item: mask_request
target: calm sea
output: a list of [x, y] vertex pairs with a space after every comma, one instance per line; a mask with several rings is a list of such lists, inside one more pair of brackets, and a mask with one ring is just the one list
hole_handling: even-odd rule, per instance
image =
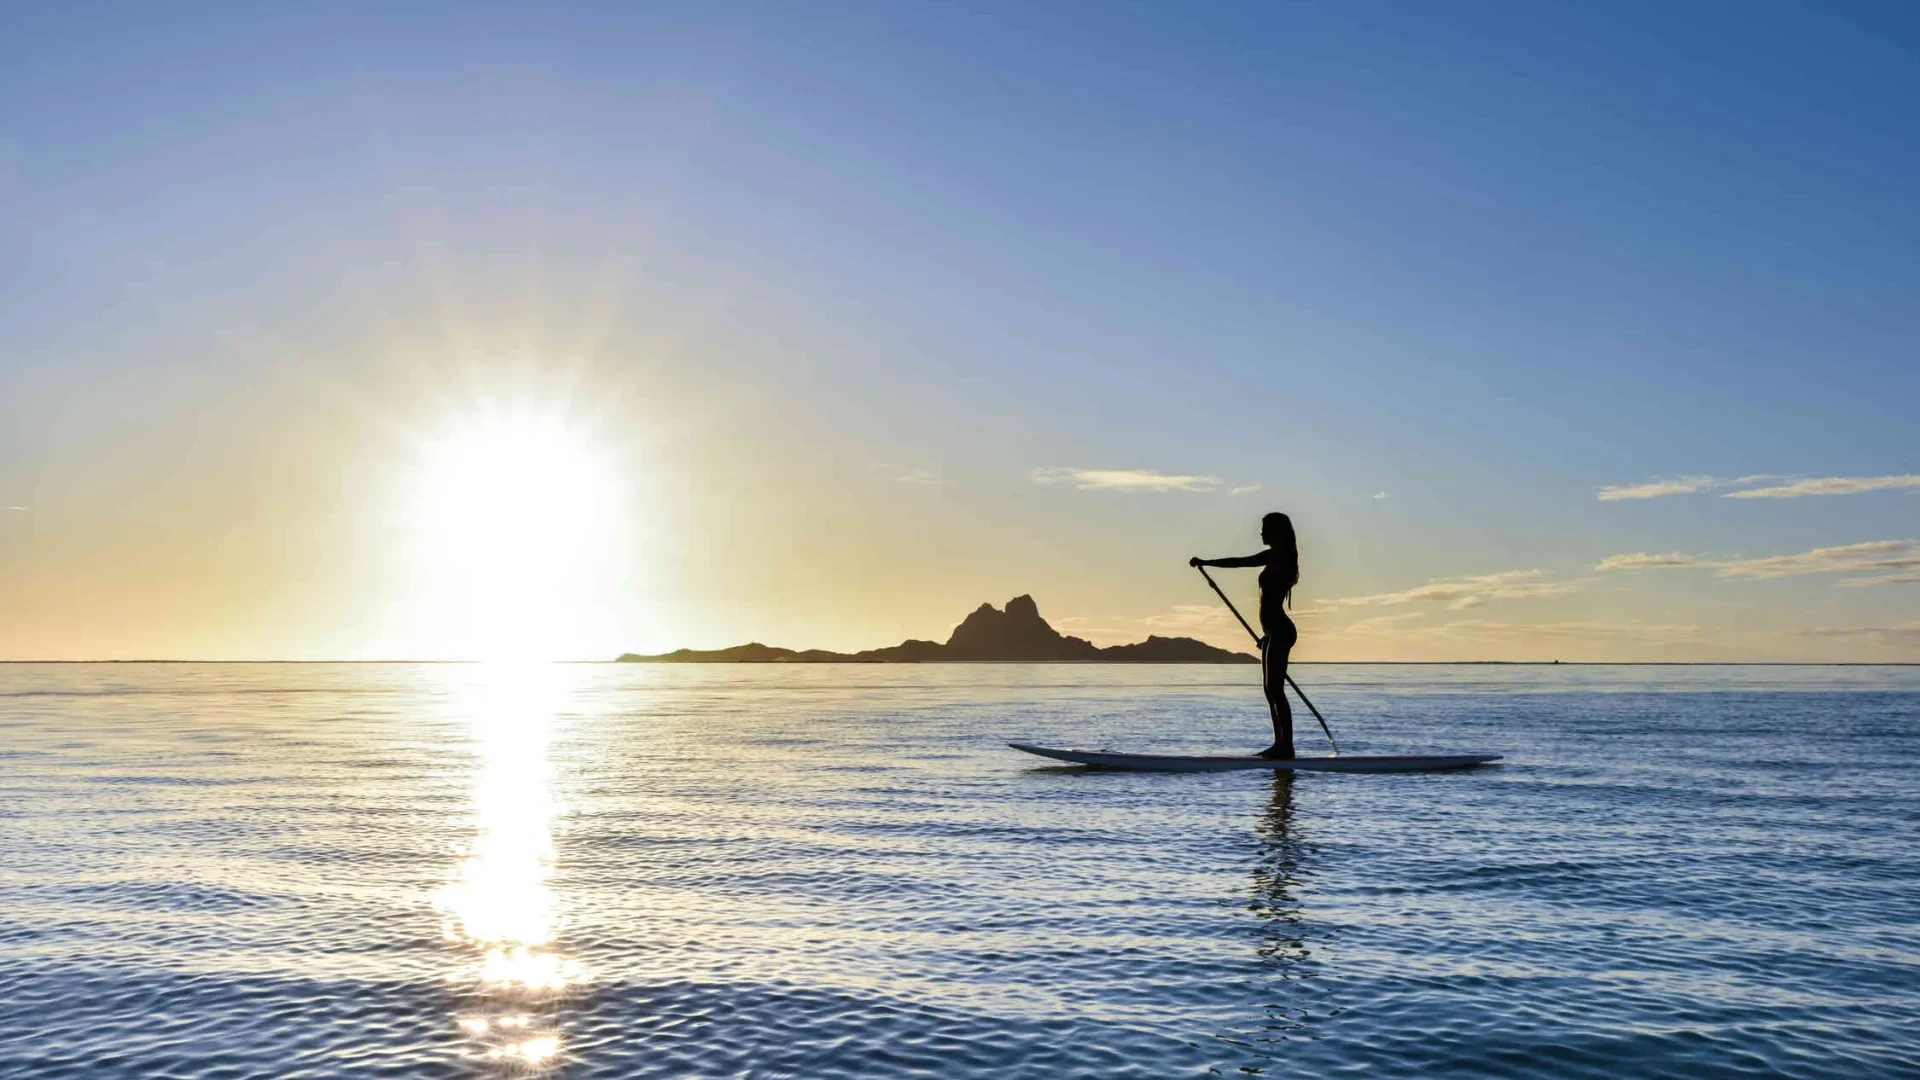
[[[11, 1077], [627, 1076], [632, 1077], [1732, 1076], [1920, 1076], [1920, 668], [1302, 666], [1297, 673], [1350, 752], [1493, 750], [1504, 766], [1430, 775], [1105, 774], [1053, 768], [1003, 747], [1009, 737], [1088, 748], [1230, 750], [1264, 746], [1262, 708], [1251, 668], [1034, 665], [788, 666], [0, 665], [0, 1075]], [[1324, 748], [1306, 719], [1302, 751]]]

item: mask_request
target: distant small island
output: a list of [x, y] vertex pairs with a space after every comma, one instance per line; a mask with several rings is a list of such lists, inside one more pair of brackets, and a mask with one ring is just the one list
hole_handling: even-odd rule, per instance
[[1007, 602], [1004, 612], [984, 603], [965, 618], [945, 643], [912, 639], [895, 646], [850, 653], [813, 649], [795, 650], [753, 643], [717, 650], [681, 649], [659, 655], [622, 654], [617, 661], [633, 663], [912, 663], [986, 661], [1031, 661], [1133, 663], [1258, 663], [1257, 657], [1212, 646], [1192, 638], [1150, 636], [1144, 642], [1101, 648], [1081, 638], [1059, 634], [1042, 618], [1032, 597], [1023, 594]]

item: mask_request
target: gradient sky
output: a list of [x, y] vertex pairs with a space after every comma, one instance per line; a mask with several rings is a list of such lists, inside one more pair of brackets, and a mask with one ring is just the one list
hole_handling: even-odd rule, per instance
[[1239, 634], [1184, 559], [1253, 551], [1262, 511], [1291, 511], [1303, 540], [1301, 659], [1920, 659], [1920, 133], [1920, 18], [1911, 4], [1341, 4], [726, 4], [569, 6], [10, 5], [0, 17], [0, 658], [362, 658], [472, 655], [471, 613], [450, 599], [448, 522], [422, 524], [436, 447], [492, 425], [560, 425], [583, 462], [564, 491], [507, 469], [493, 495], [503, 524], [554, 531], [524, 583], [554, 602], [537, 623], [551, 653], [580, 657], [745, 642], [855, 649], [945, 634], [977, 603], [1030, 592], [1055, 625], [1105, 643], [1180, 632], [1231, 645]]

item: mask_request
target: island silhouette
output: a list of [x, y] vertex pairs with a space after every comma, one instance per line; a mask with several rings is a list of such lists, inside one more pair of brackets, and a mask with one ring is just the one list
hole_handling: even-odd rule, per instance
[[899, 645], [851, 653], [815, 649], [795, 650], [755, 643], [714, 650], [681, 649], [653, 656], [626, 652], [617, 658], [619, 662], [680, 663], [833, 663], [904, 663], [994, 661], [1105, 662], [1126, 663], [1259, 663], [1253, 655], [1222, 649], [1191, 638], [1150, 636], [1143, 642], [1102, 648], [1078, 637], [1060, 634], [1040, 616], [1036, 603], [1028, 594], [1010, 599], [1002, 611], [985, 602], [958, 625], [945, 643], [910, 638]]

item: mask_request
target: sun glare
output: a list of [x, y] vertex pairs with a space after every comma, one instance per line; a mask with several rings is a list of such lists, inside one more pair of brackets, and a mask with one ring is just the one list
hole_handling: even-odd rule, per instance
[[580, 639], [582, 627], [591, 623], [611, 545], [613, 483], [605, 459], [580, 432], [557, 418], [528, 416], [473, 421], [428, 445], [415, 508], [426, 599], [451, 638], [449, 651], [479, 659], [515, 661], [564, 658]]
[[500, 663], [461, 666], [450, 675], [456, 706], [469, 722], [478, 764], [473, 786], [474, 838], [437, 898], [447, 940], [465, 945], [469, 954], [449, 980], [461, 990], [457, 1024], [492, 1059], [537, 1066], [561, 1050], [552, 1010], [558, 995], [587, 977], [580, 964], [562, 951], [559, 940], [564, 926], [559, 901], [551, 884], [556, 858], [552, 827], [561, 812], [552, 785], [551, 746], [569, 695], [568, 666]]

